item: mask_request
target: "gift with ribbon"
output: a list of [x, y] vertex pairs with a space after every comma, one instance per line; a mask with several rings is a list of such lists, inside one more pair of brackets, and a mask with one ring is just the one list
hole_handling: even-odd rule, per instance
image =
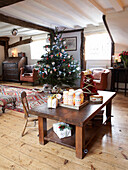
[[63, 122], [57, 122], [59, 123], [54, 123], [53, 126], [53, 130], [57, 135], [60, 139], [63, 138], [71, 136], [71, 132], [72, 128], [69, 126], [70, 125]]

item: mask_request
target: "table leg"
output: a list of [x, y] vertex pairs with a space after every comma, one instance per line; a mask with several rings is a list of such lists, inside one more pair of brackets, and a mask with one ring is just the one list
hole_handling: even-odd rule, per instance
[[2, 112], [5, 113], [5, 106], [2, 106]]
[[47, 119], [42, 117], [38, 117], [38, 121], [39, 135], [39, 140], [40, 144], [44, 144], [43, 145], [47, 143], [48, 142], [44, 140], [44, 138], [47, 134]]
[[76, 149], [76, 157], [82, 159], [84, 157], [84, 153], [85, 139], [85, 128], [83, 127], [76, 126], [76, 137], [75, 141]]
[[111, 112], [112, 100], [106, 105], [106, 115], [108, 119], [109, 117], [109, 120], [107, 121], [111, 122]]

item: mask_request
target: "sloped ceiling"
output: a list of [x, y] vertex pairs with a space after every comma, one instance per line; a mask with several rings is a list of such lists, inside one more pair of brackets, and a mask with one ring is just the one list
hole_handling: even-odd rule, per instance
[[112, 37], [113, 35], [114, 42], [115, 42], [119, 44], [126, 45], [128, 46], [128, 9], [125, 9], [124, 11], [113, 13], [108, 14], [106, 20], [107, 18], [107, 21], [109, 28], [111, 31]]
[[[11, 5], [0, 8], [0, 13], [13, 17], [37, 24], [43, 26], [51, 28], [55, 28], [55, 27], [72, 29], [85, 28], [85, 30], [91, 25], [95, 27], [102, 26], [100, 25], [103, 23], [102, 16], [106, 14], [107, 21], [114, 40], [117, 43], [124, 44], [128, 44], [128, 40], [126, 40], [128, 36], [127, 32], [128, 24], [126, 21], [128, 17], [127, 6], [128, 8], [128, 0], [23, 0], [25, 1], [18, 2]], [[40, 31], [35, 30], [18, 26], [0, 22], [0, 36], [11, 36], [11, 31], [14, 27], [18, 29], [19, 35], [20, 36], [24, 36], [31, 35], [40, 34]]]

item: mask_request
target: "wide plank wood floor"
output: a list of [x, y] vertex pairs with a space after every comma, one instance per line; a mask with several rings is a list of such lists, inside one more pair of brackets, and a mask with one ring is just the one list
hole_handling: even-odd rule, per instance
[[[24, 169], [33, 170], [55, 170], [53, 169], [60, 170], [90, 170], [88, 169], [95, 170], [95, 169], [102, 170], [128, 170], [128, 97], [124, 97], [124, 93], [118, 93], [116, 97], [115, 97], [113, 101], [112, 114], [113, 115], [112, 120], [112, 126], [102, 127], [99, 131], [97, 135], [91, 144], [89, 151], [85, 158], [81, 160], [77, 158], [76, 159], [75, 150], [50, 142], [43, 146], [39, 144], [38, 137], [38, 131], [37, 127], [35, 128], [27, 129], [27, 134], [23, 137], [21, 137], [21, 133], [23, 129], [24, 123], [23, 113], [18, 112], [6, 109], [6, 113], [2, 114], [1, 107], [0, 110], [0, 170], [10, 169], [13, 170], [20, 170]], [[17, 86], [21, 85], [17, 83], [0, 83], [1, 84], [5, 84]], [[21, 87], [34, 88], [29, 84], [23, 84]], [[52, 126], [53, 121], [48, 119], [48, 128]]]

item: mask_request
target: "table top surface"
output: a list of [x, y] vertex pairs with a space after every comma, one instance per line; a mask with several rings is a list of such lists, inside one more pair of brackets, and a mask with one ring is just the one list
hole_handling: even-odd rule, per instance
[[36, 115], [40, 117], [47, 118], [60, 121], [74, 125], [78, 126], [82, 126], [91, 119], [105, 106], [115, 97], [116, 93], [114, 92], [102, 91], [98, 91], [99, 95], [102, 95], [103, 97], [103, 103], [101, 104], [96, 104], [90, 103], [88, 104], [84, 107], [79, 110], [69, 109], [71, 108], [60, 107], [60, 106], [55, 109], [51, 109], [47, 108], [47, 104], [44, 104], [37, 107], [33, 108], [29, 110], [29, 114]]

